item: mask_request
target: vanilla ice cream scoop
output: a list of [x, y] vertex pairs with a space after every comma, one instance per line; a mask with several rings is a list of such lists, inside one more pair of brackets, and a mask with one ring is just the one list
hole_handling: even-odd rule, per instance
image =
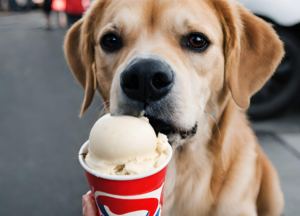
[[168, 144], [166, 136], [161, 134], [157, 138], [154, 130], [149, 123], [147, 118], [143, 117], [138, 118], [129, 116], [113, 116], [107, 114], [96, 122], [90, 133], [89, 142], [89, 151], [85, 159], [86, 164], [95, 171], [113, 175], [120, 175], [137, 174], [149, 171], [155, 168], [164, 162], [168, 154], [168, 150], [167, 146]]

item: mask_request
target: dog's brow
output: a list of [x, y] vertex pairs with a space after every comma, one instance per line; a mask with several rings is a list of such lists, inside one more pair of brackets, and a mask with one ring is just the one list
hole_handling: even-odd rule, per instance
[[98, 42], [103, 34], [111, 31], [116, 31], [114, 32], [120, 33], [120, 32], [119, 28], [118, 28], [116, 23], [109, 23], [101, 29], [97, 36], [97, 38]]
[[190, 19], [185, 19], [183, 22], [183, 24], [186, 29], [190, 29], [191, 25], [190, 21], [188, 20]]
[[180, 28], [180, 34], [184, 34], [183, 35], [188, 33], [192, 30], [194, 30], [191, 22], [190, 19], [185, 17], [186, 18], [184, 18], [178, 22], [176, 22], [176, 26], [177, 24], [176, 29], [179, 30]]
[[112, 27], [113, 28], [117, 31], [119, 31], [119, 28], [115, 25], [117, 24], [113, 24]]

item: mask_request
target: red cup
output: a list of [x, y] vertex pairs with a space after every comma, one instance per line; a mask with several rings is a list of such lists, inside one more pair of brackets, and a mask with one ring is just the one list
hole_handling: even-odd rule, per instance
[[166, 172], [167, 170], [167, 166], [172, 156], [172, 150], [171, 146], [168, 146], [170, 152], [166, 161], [159, 167], [149, 172], [135, 175], [112, 175], [100, 174], [94, 171], [85, 164], [83, 155], [88, 152], [88, 145], [89, 141], [84, 143], [79, 152], [79, 159], [80, 163], [85, 170], [86, 175], [93, 197], [97, 203], [98, 213], [99, 216], [160, 216], [161, 214], [163, 203], [163, 192]]

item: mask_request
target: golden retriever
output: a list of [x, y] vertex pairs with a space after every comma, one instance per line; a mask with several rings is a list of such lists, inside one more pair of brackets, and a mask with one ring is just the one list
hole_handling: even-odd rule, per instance
[[[168, 135], [174, 154], [168, 168], [164, 193], [164, 207], [162, 216], [280, 216], [283, 210], [284, 202], [277, 172], [261, 149], [246, 117], [245, 110], [249, 105], [251, 96], [259, 90], [273, 74], [284, 54], [283, 44], [271, 26], [263, 20], [252, 14], [239, 3], [229, 0], [96, 0], [82, 18], [69, 30], [65, 39], [65, 52], [67, 60], [77, 80], [86, 91], [80, 115], [90, 106], [96, 90], [101, 95], [107, 110], [113, 115], [126, 115], [139, 116], [141, 112], [148, 117], [156, 132], [162, 132]], [[83, 206], [92, 205], [92, 201], [86, 199]], [[85, 215], [93, 215], [92, 210], [85, 210]]]

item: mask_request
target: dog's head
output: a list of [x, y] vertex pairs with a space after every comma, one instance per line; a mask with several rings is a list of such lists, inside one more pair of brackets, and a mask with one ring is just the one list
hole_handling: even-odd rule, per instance
[[229, 0], [96, 0], [85, 16], [68, 31], [65, 42], [65, 53], [70, 66], [76, 78], [85, 90], [85, 97], [82, 108], [81, 114], [88, 108], [97, 89], [112, 115], [127, 115], [138, 116], [142, 113], [149, 117], [151, 123], [157, 132], [162, 132], [179, 137], [186, 138], [196, 133], [197, 123], [202, 125], [206, 121], [210, 121], [207, 115], [218, 118], [231, 96], [237, 105], [243, 108], [248, 108], [250, 101], [250, 97], [262, 87], [276, 69], [283, 55], [283, 48], [282, 44], [272, 27], [261, 19], [253, 15], [239, 4]]

